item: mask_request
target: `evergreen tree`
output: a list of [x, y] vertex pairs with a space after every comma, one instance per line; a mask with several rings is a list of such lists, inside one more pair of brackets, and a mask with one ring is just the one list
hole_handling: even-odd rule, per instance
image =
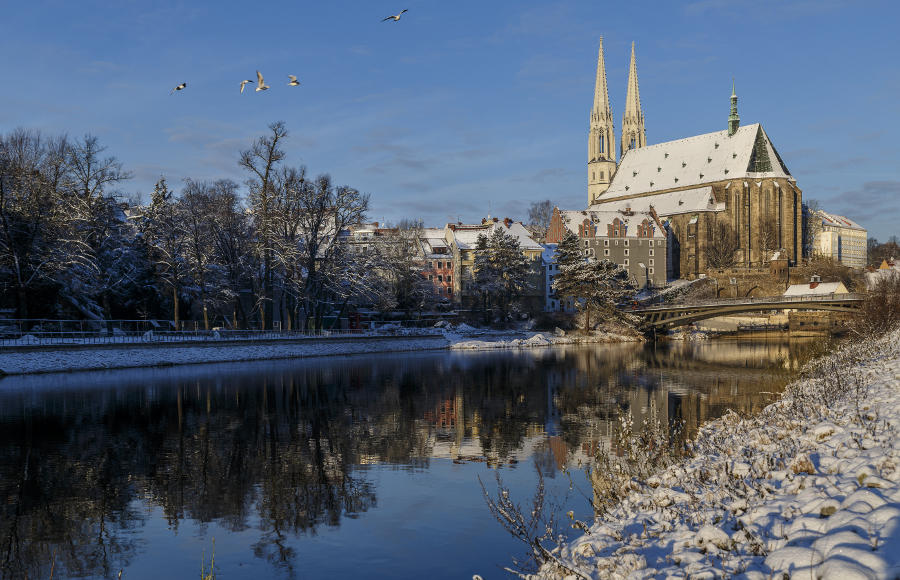
[[559, 270], [553, 281], [554, 292], [562, 299], [572, 299], [584, 314], [584, 330], [589, 332], [592, 327], [592, 312], [599, 312], [610, 318], [623, 318], [617, 306], [632, 297], [637, 287], [628, 272], [617, 264], [605, 259], [601, 260], [587, 259], [582, 255], [578, 238], [570, 233], [557, 247], [557, 262]]
[[511, 306], [522, 294], [527, 287], [527, 279], [529, 266], [527, 257], [523, 254], [518, 240], [513, 236], [506, 234], [500, 226], [496, 226], [489, 237], [483, 234], [479, 235], [475, 251], [475, 285], [482, 297], [482, 302], [486, 314], [489, 307], [499, 308], [502, 319], [505, 320]]

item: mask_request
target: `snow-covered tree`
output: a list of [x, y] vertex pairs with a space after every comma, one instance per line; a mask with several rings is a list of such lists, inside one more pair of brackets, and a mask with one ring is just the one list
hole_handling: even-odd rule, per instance
[[474, 273], [475, 288], [481, 294], [483, 309], [498, 307], [502, 318], [505, 320], [511, 306], [522, 294], [527, 287], [527, 279], [529, 267], [528, 259], [523, 253], [517, 238], [507, 234], [499, 227], [495, 227], [490, 236], [482, 234], [478, 237], [475, 250]]
[[553, 281], [554, 292], [562, 299], [572, 299], [584, 315], [584, 330], [590, 331], [592, 327], [592, 314], [596, 312], [607, 318], [621, 319], [621, 312], [617, 307], [631, 298], [636, 290], [634, 282], [628, 272], [620, 266], [608, 260], [597, 260], [585, 258], [581, 253], [578, 237], [570, 233], [557, 247], [557, 262], [559, 270]]
[[165, 179], [161, 178], [155, 185], [150, 204], [145, 209], [139, 221], [139, 227], [146, 243], [150, 250], [150, 258], [156, 268], [156, 272], [161, 284], [171, 292], [173, 319], [177, 329], [180, 321], [179, 311], [180, 293], [187, 278], [189, 269], [186, 253], [186, 248], [188, 241], [184, 226], [184, 220], [181, 214], [181, 207], [167, 186]]
[[65, 172], [65, 152], [68, 146], [64, 138], [47, 139], [37, 132], [20, 129], [0, 138], [0, 280], [4, 289], [9, 288], [19, 318], [28, 318], [31, 314], [29, 299], [37, 289], [52, 286], [54, 276], [65, 267], [65, 250], [59, 240], [66, 228], [67, 216], [59, 201], [58, 184]]

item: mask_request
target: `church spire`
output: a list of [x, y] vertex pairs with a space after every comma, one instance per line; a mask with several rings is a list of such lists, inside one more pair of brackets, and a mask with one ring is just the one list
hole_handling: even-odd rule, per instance
[[737, 104], [738, 98], [735, 91], [734, 78], [733, 82], [731, 98], [731, 109], [728, 121], [728, 135], [731, 136], [735, 134], [739, 128], [740, 120], [737, 109]]
[[612, 115], [609, 102], [602, 37], [599, 42], [598, 57], [593, 105], [590, 116], [588, 161], [589, 205], [593, 203], [608, 187], [616, 168], [616, 160], [614, 144], [614, 128]]
[[634, 42], [632, 42], [625, 110], [623, 117], [621, 143], [620, 147], [622, 156], [629, 149], [642, 147], [646, 145], [646, 136], [644, 124], [644, 119], [641, 108], [635, 55]]

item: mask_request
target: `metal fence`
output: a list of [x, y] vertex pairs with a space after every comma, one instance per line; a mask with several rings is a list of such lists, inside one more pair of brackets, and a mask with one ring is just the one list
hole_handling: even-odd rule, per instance
[[89, 321], [34, 319], [0, 319], [0, 347], [20, 347], [54, 345], [136, 344], [263, 340], [292, 340], [319, 338], [354, 337], [425, 336], [440, 334], [440, 329], [432, 327], [416, 327], [409, 321], [391, 321], [377, 322], [374, 328], [364, 329], [260, 330], [233, 330], [217, 328], [213, 330], [201, 330], [191, 321], [181, 330], [173, 330], [174, 324], [170, 321], [130, 320], [101, 320]]

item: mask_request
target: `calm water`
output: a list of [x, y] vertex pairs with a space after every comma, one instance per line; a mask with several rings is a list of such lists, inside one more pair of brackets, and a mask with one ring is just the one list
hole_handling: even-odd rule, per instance
[[689, 430], [730, 408], [751, 412], [771, 400], [806, 354], [805, 343], [713, 342], [659, 346], [624, 345], [543, 349], [518, 352], [400, 354], [7, 378], [0, 380], [0, 575], [5, 578], [49, 578], [52, 563], [55, 577], [113, 577], [124, 568], [123, 578], [198, 577], [201, 563], [214, 550], [219, 579], [385, 577], [471, 578], [473, 572], [496, 578], [522, 548], [489, 516], [477, 477], [494, 489], [496, 472], [524, 504], [533, 494], [540, 468], [557, 503], [589, 518], [589, 489], [579, 465], [611, 435], [618, 414], [631, 410], [639, 420], [653, 404], [664, 418], [684, 420]]

